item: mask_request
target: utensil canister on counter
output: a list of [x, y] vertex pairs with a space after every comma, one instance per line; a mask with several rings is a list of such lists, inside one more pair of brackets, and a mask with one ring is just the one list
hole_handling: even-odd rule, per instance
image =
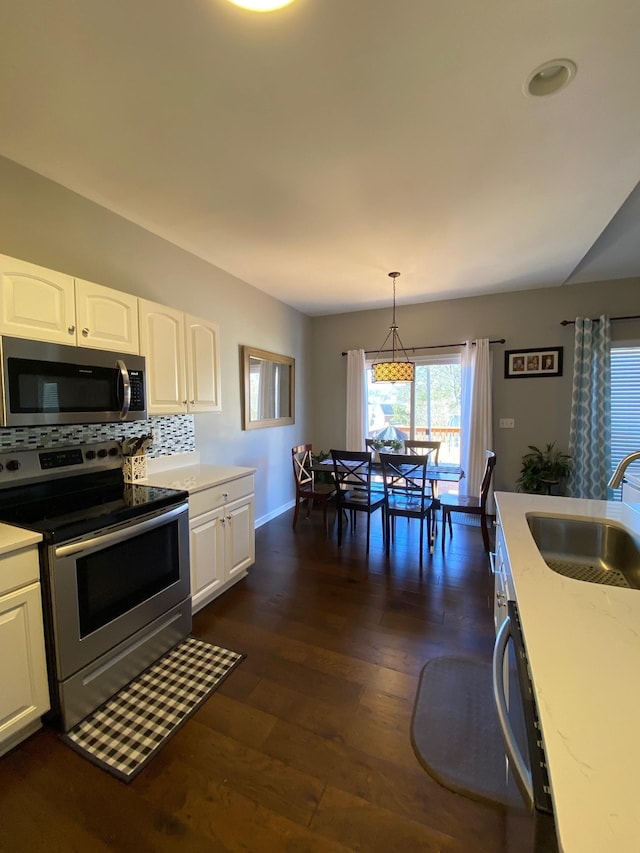
[[147, 458], [146, 454], [139, 454], [134, 456], [125, 456], [123, 459], [123, 475], [125, 483], [134, 483], [147, 477]]

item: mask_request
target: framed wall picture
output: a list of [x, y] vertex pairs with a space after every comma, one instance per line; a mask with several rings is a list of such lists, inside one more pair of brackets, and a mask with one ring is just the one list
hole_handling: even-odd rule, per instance
[[563, 347], [527, 349], [505, 351], [505, 378], [536, 378], [562, 375]]

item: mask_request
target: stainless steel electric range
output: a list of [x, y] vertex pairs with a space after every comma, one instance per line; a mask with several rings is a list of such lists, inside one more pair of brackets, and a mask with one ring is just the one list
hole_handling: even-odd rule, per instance
[[0, 454], [0, 521], [41, 533], [40, 560], [47, 658], [52, 710], [48, 719], [66, 731], [191, 632], [191, 613], [187, 492], [123, 482], [121, 449], [116, 441], [56, 449], [14, 451]]

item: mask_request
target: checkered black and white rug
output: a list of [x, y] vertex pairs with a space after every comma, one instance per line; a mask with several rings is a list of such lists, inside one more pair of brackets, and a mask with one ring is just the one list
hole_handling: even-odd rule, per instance
[[192, 637], [188, 637], [62, 737], [65, 742], [89, 760], [126, 782], [130, 782], [178, 729], [186, 722], [239, 663], [245, 656]]

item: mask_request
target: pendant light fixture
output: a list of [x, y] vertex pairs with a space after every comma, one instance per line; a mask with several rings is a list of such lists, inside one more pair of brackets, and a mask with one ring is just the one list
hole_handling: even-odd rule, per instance
[[[392, 323], [385, 339], [376, 356], [376, 360], [372, 365], [372, 382], [414, 382], [414, 365], [409, 359], [400, 338], [396, 321], [396, 279], [400, 276], [400, 272], [391, 272], [387, 275], [393, 279], [393, 308]], [[377, 361], [391, 335], [391, 350], [392, 357], [390, 361]], [[400, 359], [401, 352], [404, 356], [404, 360]]]

